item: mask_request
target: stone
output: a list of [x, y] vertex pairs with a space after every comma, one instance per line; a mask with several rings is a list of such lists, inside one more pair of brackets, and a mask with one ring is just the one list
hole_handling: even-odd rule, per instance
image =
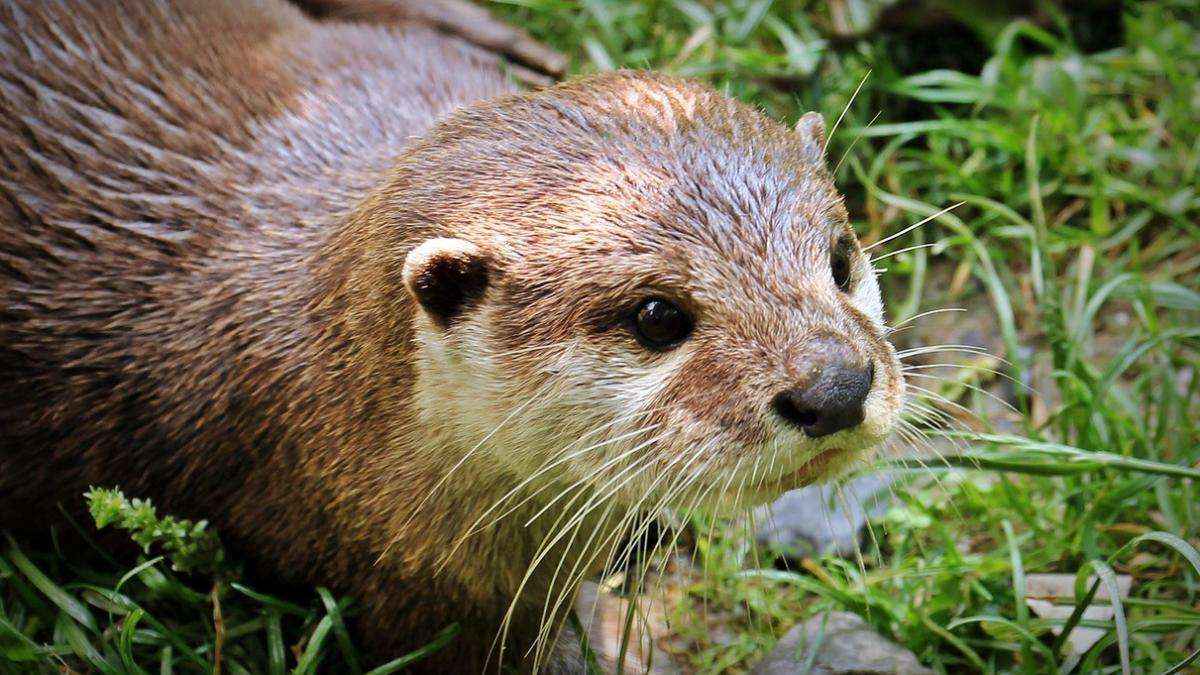
[[[1040, 618], [1066, 620], [1074, 613], [1076, 600], [1074, 593], [1076, 574], [1031, 574], [1026, 577], [1026, 605]], [[1068, 655], [1083, 656], [1102, 638], [1110, 631], [1102, 629], [1076, 625], [1066, 640]], [[1092, 603], [1084, 609], [1082, 616], [1085, 620], [1102, 622], [1111, 621], [1115, 615], [1115, 608], [1111, 603], [1111, 597], [1106, 584], [1100, 584]], [[1123, 600], [1128, 597], [1133, 581], [1131, 575], [1116, 575], [1118, 595]], [[1055, 636], [1060, 635], [1063, 629], [1062, 625], [1055, 625], [1050, 628]], [[1089, 577], [1085, 587], [1089, 587], [1096, 581], [1095, 577]]]
[[839, 489], [833, 484], [814, 485], [789, 492], [755, 514], [757, 525], [756, 538], [760, 545], [793, 561], [828, 554], [849, 558], [858, 552], [864, 541], [864, 531], [868, 518], [880, 514], [886, 509], [894, 476], [887, 474], [862, 476], [848, 482]]
[[797, 675], [804, 672], [810, 675], [919, 675], [932, 674], [931, 670], [922, 666], [911, 652], [876, 633], [857, 615], [845, 612], [830, 612], [811, 619], [794, 627], [785, 634], [766, 658], [751, 671], [753, 675]]
[[[617, 596], [591, 581], [582, 584], [575, 604], [581, 624], [588, 635], [590, 647], [602, 672], [615, 674], [621, 652], [620, 648], [630, 601]], [[657, 644], [670, 633], [662, 603], [650, 595], [638, 598], [638, 607], [633, 620], [624, 658], [624, 672], [629, 674], [662, 675], [676, 675], [681, 672], [670, 656]]]

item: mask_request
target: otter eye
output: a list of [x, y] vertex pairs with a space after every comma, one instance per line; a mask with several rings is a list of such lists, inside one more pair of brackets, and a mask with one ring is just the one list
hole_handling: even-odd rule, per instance
[[634, 313], [634, 332], [640, 341], [649, 348], [661, 351], [669, 350], [688, 337], [692, 329], [692, 322], [685, 312], [669, 301], [659, 298], [651, 298], [642, 303]]
[[831, 256], [831, 267], [832, 277], [839, 290], [847, 293], [850, 289], [852, 280], [851, 265], [851, 256], [853, 248], [853, 242], [847, 237], [842, 237], [833, 248]]

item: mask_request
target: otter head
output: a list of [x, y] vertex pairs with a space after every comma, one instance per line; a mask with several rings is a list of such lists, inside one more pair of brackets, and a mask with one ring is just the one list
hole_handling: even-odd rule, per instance
[[454, 115], [404, 157], [389, 188], [388, 218], [403, 235], [403, 280], [415, 303], [416, 393], [424, 423], [499, 471], [568, 484], [627, 499], [673, 502], [725, 494], [756, 501], [825, 477], [882, 440], [898, 419], [904, 388], [896, 353], [887, 341], [879, 288], [824, 162], [825, 130], [821, 116], [809, 112], [792, 130], [701, 85], [660, 75], [616, 72], [492, 101]]

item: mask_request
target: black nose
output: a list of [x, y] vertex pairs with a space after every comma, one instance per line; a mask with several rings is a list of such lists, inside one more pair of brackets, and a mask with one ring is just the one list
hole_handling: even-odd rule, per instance
[[817, 438], [857, 426], [864, 420], [864, 403], [873, 382], [873, 365], [863, 368], [835, 364], [823, 368], [819, 375], [809, 385], [784, 391], [775, 397], [773, 404], [777, 413], [787, 421], [803, 430], [808, 437]]

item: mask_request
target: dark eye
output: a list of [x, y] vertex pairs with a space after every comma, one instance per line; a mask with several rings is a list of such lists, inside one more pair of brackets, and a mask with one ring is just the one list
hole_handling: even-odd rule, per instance
[[634, 331], [640, 342], [648, 348], [663, 351], [670, 349], [688, 337], [692, 330], [692, 322], [685, 312], [669, 301], [659, 298], [651, 298], [642, 303], [634, 314]]
[[847, 237], [843, 237], [835, 244], [831, 256], [831, 267], [832, 277], [839, 290], [846, 292], [850, 291], [852, 281], [851, 266], [851, 257], [853, 250], [853, 242]]

